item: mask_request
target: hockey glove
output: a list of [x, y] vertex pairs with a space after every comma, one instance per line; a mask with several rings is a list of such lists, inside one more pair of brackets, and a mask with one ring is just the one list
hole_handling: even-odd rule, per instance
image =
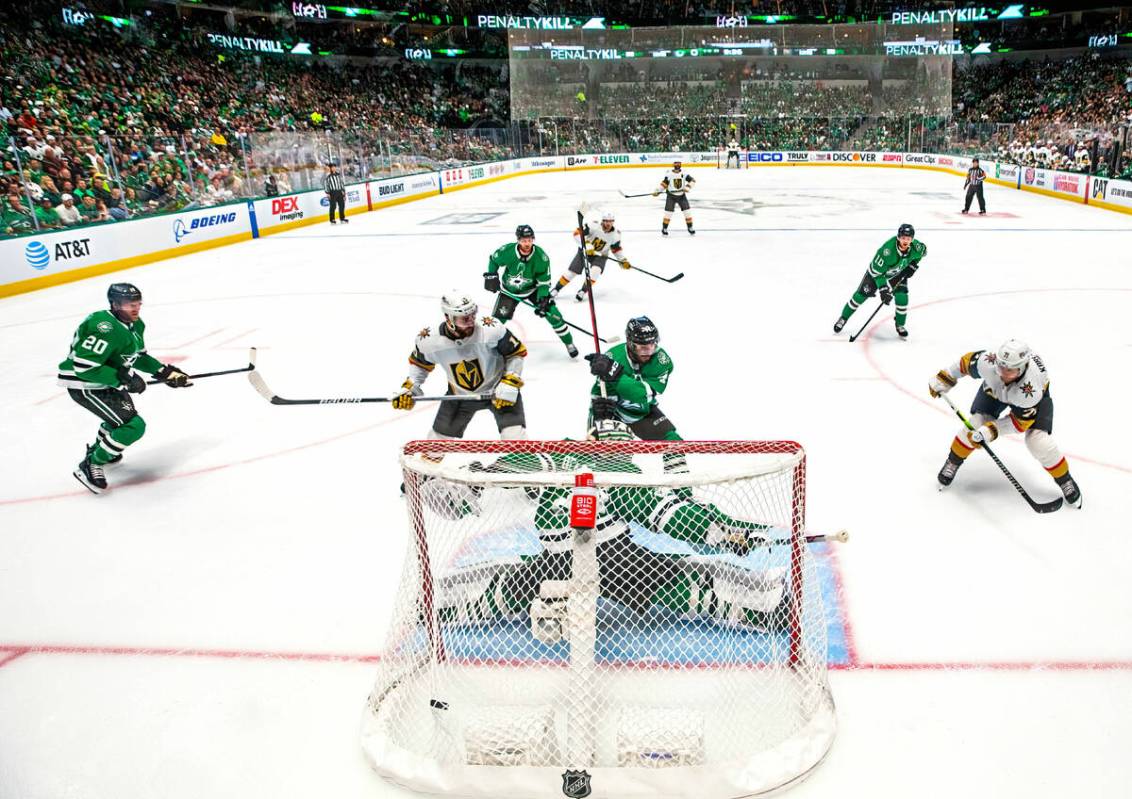
[[941, 370], [934, 378], [929, 381], [929, 393], [933, 398], [937, 398], [946, 393], [957, 384], [957, 380], [946, 370]]
[[659, 190], [655, 190], [652, 192], [652, 196], [654, 197], [659, 196], [660, 192]]
[[977, 447], [984, 443], [989, 443], [995, 441], [998, 435], [997, 425], [993, 421], [989, 421], [975, 430], [966, 431], [965, 436], [970, 447]]
[[554, 305], [554, 299], [548, 295], [537, 300], [534, 310], [535, 315], [539, 317], [546, 317], [549, 312]]
[[419, 389], [414, 390], [415, 388], [412, 380], [407, 379], [402, 385], [401, 389], [393, 398], [391, 402], [393, 408], [399, 410], [411, 410], [415, 405], [415, 401], [414, 394], [421, 393]]
[[505, 373], [495, 388], [494, 395], [492, 402], [495, 408], [500, 410], [511, 407], [518, 401], [519, 391], [523, 384], [522, 380], [519, 376], [512, 373]]
[[155, 379], [163, 382], [167, 385], [174, 388], [189, 387], [193, 385], [190, 381], [189, 375], [170, 364], [162, 365], [160, 370], [154, 374]]
[[617, 399], [608, 397], [595, 396], [591, 398], [591, 409], [593, 421], [595, 422], [614, 419], [618, 419], [617, 406]]
[[888, 287], [880, 288], [879, 295], [882, 304], [887, 305], [891, 303], [893, 298], [892, 291]]
[[632, 268], [630, 261], [627, 259], [621, 259], [620, 264], [622, 269], [628, 270]]
[[484, 275], [484, 289], [489, 292], [494, 293], [498, 293], [500, 290], [500, 280], [497, 273], [485, 272]]
[[146, 389], [147, 385], [145, 381], [140, 375], [125, 368], [119, 369], [117, 375], [123, 389], [130, 393], [138, 394], [143, 393]]
[[604, 353], [592, 353], [586, 355], [585, 359], [590, 361], [590, 370], [591, 374], [607, 383], [615, 383], [620, 377], [623, 371], [622, 365]]
[[587, 247], [585, 250], [585, 255], [590, 258], [593, 258], [596, 254], [596, 250], [591, 247]]

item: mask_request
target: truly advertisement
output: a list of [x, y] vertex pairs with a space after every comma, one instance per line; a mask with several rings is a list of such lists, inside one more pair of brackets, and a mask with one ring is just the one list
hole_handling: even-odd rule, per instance
[[786, 161], [793, 163], [802, 163], [810, 161], [810, 152], [786, 152]]

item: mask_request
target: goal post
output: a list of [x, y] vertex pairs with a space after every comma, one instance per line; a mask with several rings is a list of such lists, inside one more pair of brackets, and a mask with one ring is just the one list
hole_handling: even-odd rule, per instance
[[[794, 442], [724, 441], [428, 441], [409, 442], [401, 457], [409, 519], [405, 564], [378, 673], [363, 715], [362, 749], [378, 773], [423, 792], [492, 797], [738, 797], [770, 792], [804, 777], [824, 758], [837, 726], [828, 679], [825, 611], [815, 558], [805, 538], [806, 458]], [[570, 514], [581, 472], [592, 476], [593, 528], [582, 528]]]

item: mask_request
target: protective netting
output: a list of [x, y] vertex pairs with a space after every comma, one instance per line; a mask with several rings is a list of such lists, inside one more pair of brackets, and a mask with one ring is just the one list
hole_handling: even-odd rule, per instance
[[[835, 723], [826, 670], [825, 617], [816, 566], [804, 538], [805, 458], [799, 445], [788, 442], [653, 442], [424, 441], [407, 444], [402, 458], [411, 535], [394, 617], [363, 725], [364, 750], [380, 773], [421, 790], [485, 796], [561, 796], [570, 780], [592, 780], [593, 797], [738, 796], [772, 790], [803, 776], [819, 762], [832, 742]], [[593, 473], [597, 499], [596, 527], [587, 536], [570, 527], [570, 504], [576, 472]]]
[[512, 119], [579, 118], [594, 120], [650, 120], [655, 127], [690, 118], [716, 118], [722, 121], [718, 136], [748, 135], [741, 121], [749, 119], [754, 137], [768, 120], [883, 117], [916, 114], [950, 116], [952, 105], [951, 58], [961, 50], [950, 21], [919, 24], [774, 25], [748, 28], [671, 27], [661, 28], [543, 30], [515, 29], [509, 31], [510, 92]]

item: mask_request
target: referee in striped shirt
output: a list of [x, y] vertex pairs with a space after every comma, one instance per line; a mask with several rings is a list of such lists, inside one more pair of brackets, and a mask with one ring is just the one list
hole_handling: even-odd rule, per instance
[[345, 185], [342, 176], [338, 174], [334, 163], [329, 163], [328, 172], [324, 178], [324, 189], [329, 198], [329, 219], [331, 224], [336, 224], [335, 215], [335, 209], [337, 206], [339, 217], [343, 223], [348, 223], [345, 214]]
[[973, 198], [977, 197], [981, 215], [985, 215], [986, 209], [983, 188], [983, 183], [986, 177], [986, 172], [980, 167], [979, 158], [974, 158], [968, 171], [964, 187], [966, 191], [965, 205], [962, 211], [963, 215], [969, 213]]

